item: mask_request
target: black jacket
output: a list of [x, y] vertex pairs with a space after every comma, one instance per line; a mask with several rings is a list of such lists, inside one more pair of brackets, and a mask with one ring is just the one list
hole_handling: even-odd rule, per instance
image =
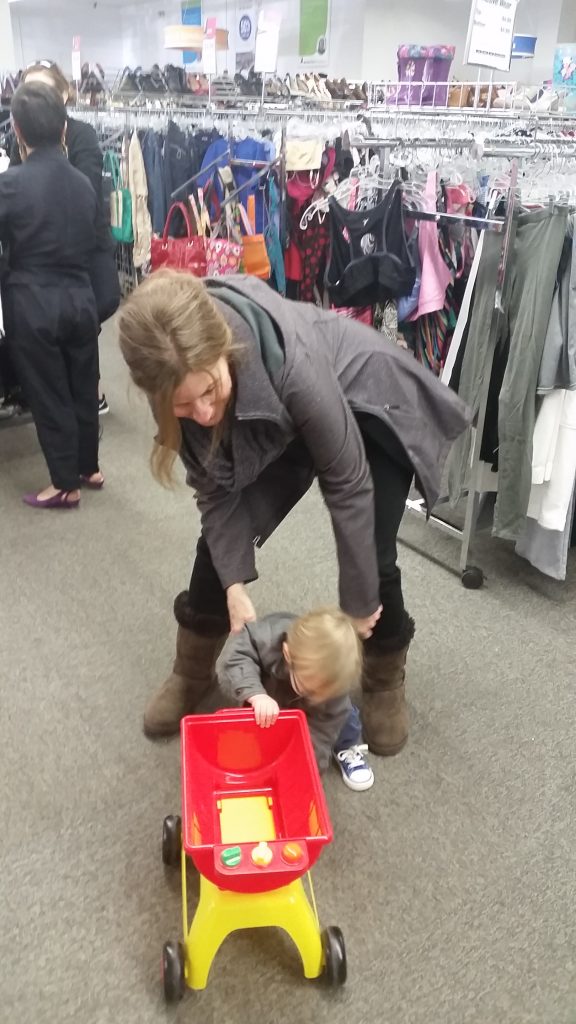
[[8, 247], [8, 269], [6, 285], [32, 284], [77, 284], [82, 287], [90, 285], [90, 270], [96, 244], [97, 202], [94, 190], [84, 174], [72, 167], [60, 146], [37, 149], [21, 166], [10, 168], [0, 176], [0, 237], [3, 247]]
[[[71, 165], [87, 177], [95, 192], [97, 203], [97, 217], [96, 221], [97, 243], [97, 249], [111, 249], [113, 245], [111, 234], [104, 211], [104, 202], [102, 184], [103, 158], [96, 133], [90, 125], [73, 118], [68, 118], [67, 124], [66, 143], [68, 158]], [[21, 160], [17, 141], [15, 140], [11, 148], [10, 157], [11, 166], [16, 166], [20, 164]]]

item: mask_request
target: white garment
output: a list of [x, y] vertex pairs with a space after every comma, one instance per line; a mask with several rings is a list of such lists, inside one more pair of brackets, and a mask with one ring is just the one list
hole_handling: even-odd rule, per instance
[[453, 335], [448, 354], [441, 376], [440, 380], [449, 386], [456, 359], [470, 315], [473, 295], [484, 243], [485, 232], [481, 231], [474, 258], [457, 321], [456, 327]]
[[4, 172], [9, 168], [10, 164], [10, 157], [4, 149], [0, 149], [0, 173]]
[[134, 131], [130, 143], [128, 161], [128, 186], [131, 194], [132, 204], [132, 216], [134, 239], [133, 255], [134, 265], [138, 269], [144, 266], [150, 259], [152, 227], [148, 204], [148, 187], [142, 151], [136, 130]]
[[544, 574], [561, 581], [565, 580], [567, 572], [567, 564], [571, 538], [576, 492], [575, 488], [567, 518], [564, 532], [544, 529], [535, 520], [527, 518], [525, 522], [524, 531], [516, 545], [516, 553], [527, 560], [537, 569]]
[[573, 493], [576, 476], [576, 392], [557, 390], [546, 395], [536, 421], [533, 443], [532, 474], [532, 485], [527, 516], [547, 530], [564, 531]]

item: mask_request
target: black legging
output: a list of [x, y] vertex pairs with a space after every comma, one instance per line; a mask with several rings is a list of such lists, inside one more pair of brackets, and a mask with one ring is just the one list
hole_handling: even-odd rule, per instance
[[[378, 418], [365, 414], [358, 414], [357, 419], [363, 438], [374, 487], [376, 549], [380, 584], [380, 595], [383, 611], [374, 633], [374, 639], [394, 638], [400, 634], [405, 618], [400, 569], [397, 564], [397, 536], [413, 477], [413, 470], [400, 443]], [[193, 609], [204, 614], [228, 618], [226, 595], [212, 562], [207, 542], [202, 534], [199, 539], [189, 589], [190, 604]]]

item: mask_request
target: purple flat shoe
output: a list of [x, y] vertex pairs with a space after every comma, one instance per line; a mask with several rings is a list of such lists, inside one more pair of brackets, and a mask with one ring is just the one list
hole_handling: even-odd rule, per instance
[[68, 497], [71, 492], [65, 491], [58, 491], [53, 497], [40, 501], [37, 494], [28, 494], [23, 497], [23, 502], [30, 507], [42, 509], [60, 509], [65, 510], [78, 509], [80, 504], [80, 499], [70, 500]]
[[105, 480], [103, 479], [98, 482], [92, 482], [90, 478], [81, 474], [80, 478], [80, 482], [81, 486], [93, 490], [102, 490], [104, 486]]

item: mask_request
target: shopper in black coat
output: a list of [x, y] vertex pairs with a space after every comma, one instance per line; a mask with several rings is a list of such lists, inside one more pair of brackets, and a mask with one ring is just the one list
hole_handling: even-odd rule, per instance
[[98, 464], [98, 316], [89, 273], [97, 240], [97, 199], [86, 177], [70, 165], [63, 148], [67, 114], [61, 98], [53, 88], [38, 82], [20, 85], [12, 100], [12, 115], [23, 164], [9, 169], [0, 177], [0, 240], [8, 252], [8, 268], [2, 287], [7, 339], [13, 361], [35, 421], [38, 435], [50, 471], [51, 485], [40, 493], [26, 496], [26, 504], [41, 508], [77, 508], [81, 481], [96, 489], [104, 485]]
[[[97, 219], [96, 223], [97, 239], [90, 270], [91, 280], [95, 295], [100, 326], [118, 310], [121, 296], [118, 273], [114, 256], [114, 245], [105, 211], [102, 183], [103, 157], [96, 133], [91, 125], [68, 116], [65, 142], [68, 158], [72, 166], [83, 173], [91, 183], [97, 199]], [[24, 72], [23, 81], [28, 82], [37, 81], [54, 87], [62, 96], [65, 104], [68, 100], [69, 84], [58, 65], [51, 61], [43, 60], [32, 65]], [[21, 163], [17, 140], [11, 150], [11, 166]], [[101, 411], [108, 411], [104, 395], [100, 401]]]

